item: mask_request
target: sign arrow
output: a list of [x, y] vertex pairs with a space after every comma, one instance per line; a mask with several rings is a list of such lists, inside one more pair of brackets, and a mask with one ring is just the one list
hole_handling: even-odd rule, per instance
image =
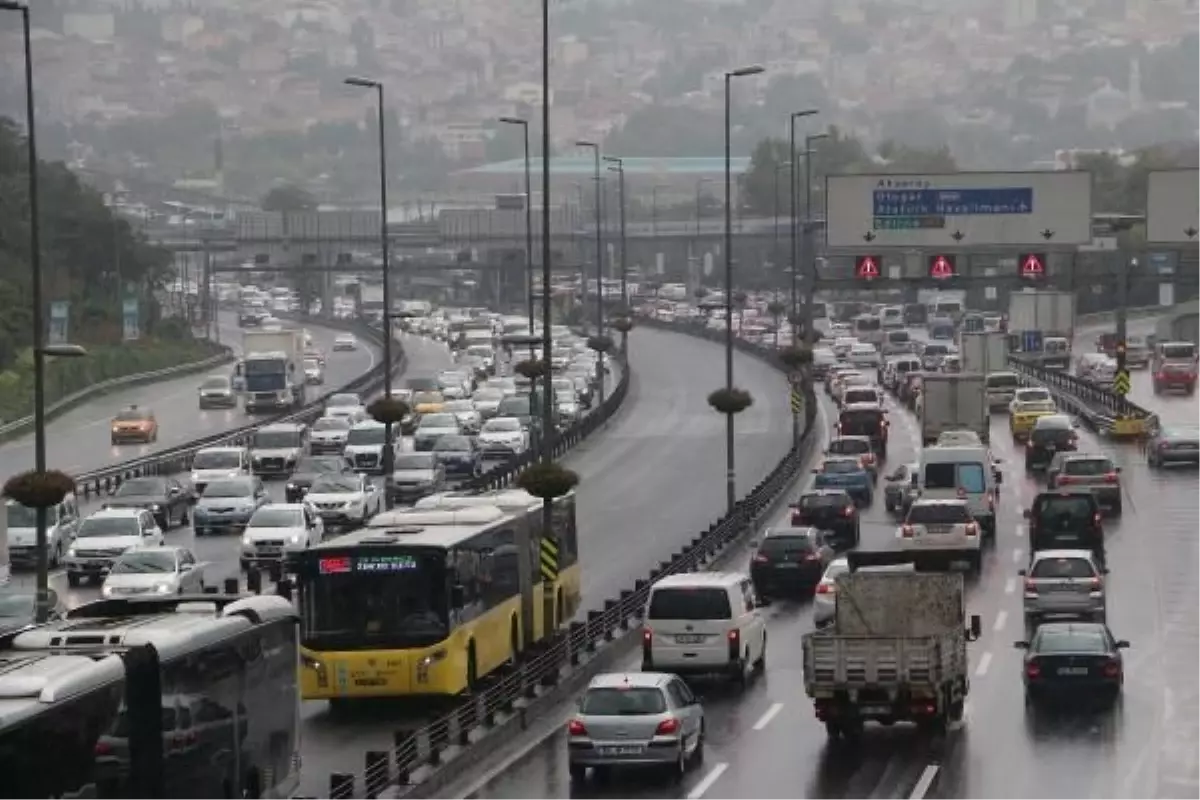
[[951, 236], [956, 242], [960, 242], [966, 236], [959, 230], [955, 230]]
[[1048, 241], [1055, 235], [1055, 231], [1048, 228], [1042, 231], [1041, 235], [1044, 239]]
[[1194, 239], [1199, 231], [1194, 227], [1189, 227], [1184, 230], [1185, 235], [1190, 239]]
[[862, 237], [864, 241], [869, 242], [873, 241], [876, 237], [873, 231], [867, 231]]

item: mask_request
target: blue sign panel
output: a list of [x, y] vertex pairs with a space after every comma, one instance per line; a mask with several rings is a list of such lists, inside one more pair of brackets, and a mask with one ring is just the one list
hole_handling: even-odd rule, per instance
[[1034, 330], [1032, 331], [1023, 331], [1021, 346], [1022, 352], [1034, 353], [1042, 351], [1042, 343], [1043, 339], [1041, 331]]
[[878, 230], [910, 230], [946, 227], [946, 217], [986, 215], [1027, 215], [1033, 213], [1033, 187], [1021, 187], [956, 189], [952, 188], [909, 188], [885, 187], [873, 191], [873, 207], [874, 227]]

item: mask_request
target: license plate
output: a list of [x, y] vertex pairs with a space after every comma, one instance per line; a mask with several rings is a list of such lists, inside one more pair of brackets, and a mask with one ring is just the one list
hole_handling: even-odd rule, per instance
[[704, 641], [705, 637], [702, 635], [688, 634], [690, 635], [677, 635], [675, 638], [677, 643], [682, 644], [697, 644]]
[[861, 715], [886, 715], [892, 713], [892, 709], [888, 706], [863, 706], [860, 710]]
[[388, 682], [383, 678], [359, 678], [354, 681], [355, 685], [360, 686], [369, 687], [384, 686]]
[[282, 549], [278, 547], [260, 547], [258, 549], [261, 554], [279, 554]]
[[1058, 674], [1065, 676], [1086, 676], [1089, 671], [1087, 667], [1066, 667], [1058, 669]]
[[644, 746], [640, 745], [620, 745], [618, 746], [607, 746], [600, 748], [601, 754], [608, 756], [641, 755], [644, 751]]
[[1057, 447], [1053, 444], [1046, 444], [1044, 447], [1045, 450], [1050, 451], [1055, 451]]
[[800, 565], [798, 563], [790, 562], [781, 562], [774, 564], [775, 568], [780, 569], [798, 569]]

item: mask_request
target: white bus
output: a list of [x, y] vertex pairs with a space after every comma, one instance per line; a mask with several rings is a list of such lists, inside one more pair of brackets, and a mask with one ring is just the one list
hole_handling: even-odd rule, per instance
[[97, 601], [68, 612], [66, 619], [31, 628], [0, 642], [0, 766], [6, 797], [55, 797], [290, 797], [299, 786], [298, 618], [291, 602], [276, 596], [240, 597], [205, 595], [188, 597], [138, 597]]

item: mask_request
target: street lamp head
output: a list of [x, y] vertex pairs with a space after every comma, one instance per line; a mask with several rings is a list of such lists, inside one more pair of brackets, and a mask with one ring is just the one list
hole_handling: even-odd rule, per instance
[[0, 10], [17, 11], [28, 11], [29, 6], [25, 3], [17, 2], [13, 0], [0, 0]]
[[763, 73], [765, 70], [762, 65], [751, 65], [727, 72], [726, 74], [726, 78], [744, 77]]
[[379, 81], [360, 77], [349, 77], [344, 79], [344, 84], [351, 86], [366, 88], [377, 88], [381, 85]]
[[817, 141], [829, 138], [829, 134], [824, 132], [822, 133], [812, 134], [805, 137], [807, 142]]
[[594, 148], [598, 149], [599, 145], [596, 143], [584, 140], [577, 140], [575, 143], [577, 147], [584, 148]]
[[523, 126], [528, 124], [527, 120], [521, 118], [509, 116], [503, 116], [499, 118], [499, 122], [507, 124], [517, 125], [521, 125]]
[[811, 116], [815, 115], [819, 113], [819, 109], [807, 109], [800, 111], [794, 112], [790, 115], [794, 118], [798, 118]]
[[608, 155], [602, 157], [602, 160], [618, 165], [618, 168], [624, 160], [620, 157]]
[[47, 345], [41, 348], [41, 353], [46, 356], [66, 358], [71, 358], [86, 357], [88, 354], [85, 348], [77, 344], [62, 343]]

